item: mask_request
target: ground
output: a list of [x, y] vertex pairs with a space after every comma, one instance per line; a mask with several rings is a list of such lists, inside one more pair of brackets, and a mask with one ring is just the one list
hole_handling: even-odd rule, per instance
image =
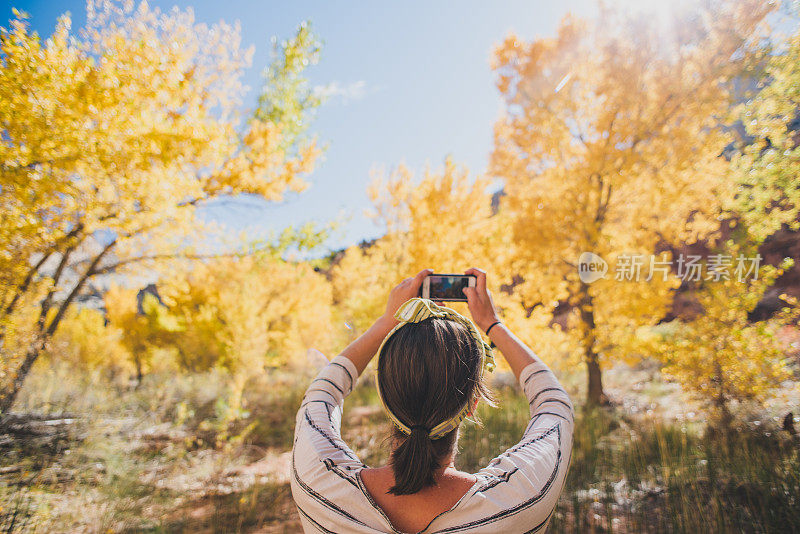
[[[137, 387], [122, 385], [114, 389], [100, 374], [76, 379], [69, 369], [44, 365], [32, 376], [15, 414], [6, 417], [0, 440], [0, 528], [5, 532], [300, 532], [299, 520], [291, 499], [288, 481], [293, 416], [309, 376], [275, 373], [248, 384], [241, 409], [231, 420], [224, 377], [216, 372], [196, 377], [149, 376]], [[573, 455], [568, 482], [551, 524], [551, 532], [623, 532], [693, 530], [693, 525], [714, 524], [714, 531], [777, 531], [781, 525], [800, 527], [800, 464], [797, 440], [779, 427], [784, 414], [797, 398], [776, 396], [770, 406], [750, 408], [733, 438], [707, 433], [704, 411], [673, 383], [663, 381], [657, 364], [644, 362], [632, 367], [621, 365], [607, 371], [604, 378], [613, 406], [589, 411], [579, 408], [581, 375], [562, 374], [579, 407]], [[502, 404], [500, 410], [482, 409], [483, 428], [470, 425], [464, 430], [458, 464], [463, 469], [476, 470], [516, 440], [527, 422], [527, 404], [517, 392], [511, 376], [497, 373], [495, 386]], [[369, 381], [364, 379], [345, 405], [344, 437], [364, 462], [373, 465], [386, 461], [388, 424]]]

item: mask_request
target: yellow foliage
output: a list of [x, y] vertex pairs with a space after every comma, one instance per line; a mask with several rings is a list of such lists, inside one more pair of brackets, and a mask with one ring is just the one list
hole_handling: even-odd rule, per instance
[[[293, 359], [303, 361], [307, 349], [313, 347], [329, 355], [338, 339], [332, 328], [331, 306], [332, 290], [324, 276], [314, 271], [308, 264], [287, 262], [267, 255], [225, 258], [199, 264], [188, 270], [175, 270], [159, 282], [158, 290], [164, 304], [164, 316], [153, 329], [159, 346], [175, 348], [179, 365], [187, 369], [202, 370], [216, 366], [238, 372], [256, 372], [268, 366], [281, 366]], [[147, 317], [155, 316], [151, 310]]]
[[[474, 265], [492, 269], [486, 262], [491, 260], [495, 242], [500, 230], [491, 216], [491, 196], [487, 191], [490, 182], [481, 176], [470, 180], [467, 170], [459, 167], [448, 157], [441, 172], [426, 170], [421, 180], [415, 184], [413, 173], [402, 164], [388, 177], [377, 175], [370, 186], [369, 193], [375, 207], [373, 216], [385, 226], [387, 234], [370, 244], [349, 247], [331, 270], [335, 301], [345, 320], [358, 331], [364, 331], [384, 310], [388, 289], [404, 278], [430, 266], [437, 272], [459, 273]], [[466, 311], [465, 305], [454, 304], [461, 311]]]
[[47, 350], [50, 356], [73, 364], [76, 369], [109, 369], [114, 372], [132, 369], [128, 352], [122, 342], [122, 331], [112, 326], [107, 326], [103, 312], [95, 309], [83, 307], [73, 307], [67, 313], [58, 332], [53, 337]]
[[9, 387], [16, 376], [17, 371], [26, 352], [38, 340], [36, 326], [40, 311], [38, 302], [43, 296], [46, 289], [46, 284], [39, 283], [34, 285], [34, 289], [26, 293], [13, 312], [9, 314], [1, 314], [0, 324], [0, 391]]
[[[426, 169], [419, 180], [405, 165], [374, 179], [368, 192], [386, 235], [340, 253], [325, 276], [304, 262], [288, 262], [278, 256], [291, 243], [317, 243], [320, 237], [309, 228], [284, 232], [275, 250], [248, 256], [212, 259], [192, 265], [158, 265], [156, 260], [197, 255], [186, 243], [206, 229], [195, 208], [226, 195], [253, 194], [272, 201], [302, 188], [320, 153], [315, 139], [305, 137], [305, 112], [320, 104], [300, 72], [317, 58], [319, 47], [306, 25], [282, 45], [255, 113], [243, 122], [237, 119], [242, 73], [253, 52], [241, 49], [239, 26], [196, 24], [190, 11], [119, 7], [115, 2], [90, 2], [86, 34], [72, 35], [69, 17], [61, 17], [50, 40], [31, 32], [21, 15], [0, 32], [0, 114], [4, 141], [0, 146], [0, 401], [6, 401], [20, 361], [50, 335], [49, 353], [88, 368], [133, 368], [139, 376], [151, 370], [156, 352], [172, 355], [176, 368], [197, 371], [220, 367], [233, 373], [232, 395], [223, 422], [237, 415], [247, 374], [302, 358], [311, 346], [329, 354], [384, 313], [388, 288], [423, 268], [456, 273], [473, 266], [484, 268], [503, 320], [525, 341], [558, 365], [587, 364], [592, 402], [602, 397], [601, 366], [648, 350], [664, 359], [665, 372], [724, 411], [731, 400], [759, 399], [788, 374], [775, 333], [789, 314], [751, 325], [746, 318], [776, 272], [743, 286], [733, 281], [706, 283], [699, 295], [706, 314], [689, 323], [649, 328], [665, 315], [680, 280], [673, 274], [635, 281], [616, 281], [613, 272], [589, 285], [578, 278], [577, 261], [582, 252], [593, 252], [613, 266], [625, 255], [651, 255], [668, 246], [704, 240], [714, 244], [725, 208], [737, 210], [758, 240], [785, 223], [797, 223], [798, 145], [785, 127], [798, 105], [800, 31], [789, 41], [787, 54], [769, 57], [766, 71], [772, 83], [740, 110], [749, 133], [772, 143], [752, 145], [731, 166], [720, 155], [731, 139], [718, 123], [731, 106], [730, 84], [758, 54], [754, 37], [772, 6], [760, 0], [708, 1], [692, 19], [677, 22], [680, 30], [666, 36], [647, 15], [633, 15], [602, 5], [596, 22], [564, 17], [556, 36], [525, 42], [512, 34], [494, 51], [493, 66], [507, 112], [497, 124], [489, 174], [474, 177], [448, 157], [441, 170]], [[113, 285], [104, 296], [109, 326], [97, 310], [68, 307], [88, 279], [125, 266], [163, 268], [157, 297], [147, 292], [137, 306], [137, 290]], [[499, 205], [493, 206], [489, 175], [504, 180]], [[466, 304], [451, 305], [467, 315]]]
[[717, 218], [731, 191], [727, 162], [719, 156], [729, 139], [715, 121], [726, 113], [731, 100], [726, 84], [744, 68], [742, 61], [731, 60], [735, 51], [747, 57], [749, 39], [771, 7], [758, 0], [716, 4], [709, 16], [677, 21], [683, 31], [665, 34], [647, 14], [634, 15], [602, 5], [598, 19], [591, 22], [568, 16], [563, 19], [555, 37], [525, 42], [512, 34], [496, 49], [493, 64], [506, 105], [505, 116], [495, 125], [495, 146], [489, 171], [506, 182], [500, 210], [508, 210], [514, 248], [513, 270], [522, 280], [514, 286], [520, 301], [528, 308], [539, 305], [550, 311], [561, 301], [572, 309], [567, 330], [579, 344], [589, 370], [589, 401], [600, 402], [602, 395], [599, 364], [628, 354], [623, 344], [636, 325], [653, 323], [664, 315], [678, 281], [674, 277], [638, 282], [618, 282], [611, 277], [588, 285], [578, 278], [577, 261], [582, 252], [594, 252], [612, 265], [621, 254], [655, 254], [658, 246], [712, 238], [719, 225]]
[[[337, 311], [353, 329], [352, 336], [368, 327], [384, 310], [386, 299], [385, 289], [424, 268], [433, 268], [436, 272], [459, 273], [473, 265], [489, 271], [489, 285], [502, 318], [520, 337], [540, 351], [561, 356], [570, 352], [569, 339], [557, 328], [549, 328], [550, 317], [540, 306], [528, 310], [506, 283], [512, 279], [517, 265], [512, 250], [511, 235], [508, 231], [509, 220], [503, 211], [496, 213], [492, 206], [492, 195], [487, 192], [491, 181], [482, 175], [471, 180], [467, 172], [448, 158], [440, 172], [426, 171], [418, 183], [409, 169], [401, 165], [388, 177], [377, 176], [368, 190], [375, 206], [374, 216], [386, 227], [386, 234], [373, 242], [348, 248], [330, 269]], [[464, 315], [469, 315], [466, 303], [447, 303]]]
[[657, 328], [645, 339], [665, 364], [663, 372], [679, 381], [682, 386], [716, 411], [720, 417], [729, 418], [730, 403], [734, 401], [761, 400], [792, 376], [789, 359], [777, 334], [782, 327], [797, 317], [798, 309], [794, 301], [771, 319], [753, 323], [749, 321], [748, 316], [777, 276], [791, 265], [791, 260], [783, 263], [783, 269], [765, 267], [758, 279], [743, 283], [733, 279], [710, 283], [697, 296], [705, 312], [694, 320], [684, 324], [679, 321]]
[[104, 300], [109, 327], [117, 330], [122, 333], [120, 341], [126, 349], [131, 363], [135, 369], [138, 379], [151, 369], [154, 348], [162, 341], [164, 329], [160, 327], [159, 319], [163, 314], [158, 303], [152, 295], [146, 294], [143, 301], [143, 310], [150, 313], [139, 314], [137, 303], [138, 290], [115, 285], [111, 285], [104, 295]]
[[[21, 378], [8, 386], [0, 382], [0, 411], [9, 407], [45, 340], [56, 332], [70, 305], [91, 279], [111, 271], [152, 268], [177, 256], [195, 257], [198, 251], [188, 244], [208, 243], [205, 224], [196, 208], [225, 195], [254, 194], [269, 200], [279, 200], [285, 191], [300, 191], [320, 152], [314, 140], [303, 136], [306, 112], [318, 103], [297, 94], [304, 86], [297, 80], [304, 68], [315, 61], [318, 49], [306, 25], [277, 49], [258, 112], [242, 120], [239, 109], [244, 91], [242, 77], [251, 60], [253, 49], [242, 49], [239, 25], [197, 23], [191, 10], [162, 11], [142, 3], [90, 0], [87, 5], [87, 26], [74, 35], [68, 14], [60, 17], [53, 33], [47, 40], [30, 30], [23, 15], [16, 13], [8, 28], [0, 28], [0, 121], [3, 131], [0, 158], [0, 340], [8, 336], [25, 336], [28, 345], [6, 340], [2, 346], [6, 379], [18, 371]], [[26, 306], [40, 307], [39, 311], [24, 311]], [[39, 262], [48, 259], [59, 267]]]
[[739, 186], [732, 208], [744, 222], [752, 236], [760, 241], [772, 234], [784, 224], [796, 232], [800, 227], [800, 190], [797, 186], [797, 179], [800, 174], [800, 135], [796, 125], [789, 127], [796, 119], [797, 110], [800, 105], [800, 30], [795, 30], [786, 43], [785, 49], [776, 51], [767, 58], [761, 84], [765, 86], [751, 99], [736, 109], [748, 135], [755, 137], [754, 142], [744, 148], [743, 154], [735, 156], [734, 160]]

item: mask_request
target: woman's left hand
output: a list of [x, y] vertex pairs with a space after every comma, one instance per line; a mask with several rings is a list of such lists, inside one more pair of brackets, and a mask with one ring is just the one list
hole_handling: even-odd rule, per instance
[[425, 277], [433, 273], [433, 269], [424, 269], [413, 277], [407, 278], [402, 281], [392, 289], [389, 296], [385, 314], [386, 317], [392, 318], [400, 306], [410, 299], [419, 296], [419, 290]]

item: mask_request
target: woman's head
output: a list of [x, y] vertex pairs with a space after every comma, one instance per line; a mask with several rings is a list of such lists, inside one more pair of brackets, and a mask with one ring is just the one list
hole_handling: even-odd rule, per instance
[[395, 477], [395, 485], [389, 491], [397, 495], [414, 493], [435, 483], [434, 474], [455, 451], [458, 428], [437, 439], [430, 439], [428, 430], [458, 414], [465, 405], [473, 406], [479, 398], [490, 399], [489, 392], [482, 378], [483, 347], [464, 325], [450, 319], [430, 318], [417, 323], [409, 323], [398, 329], [386, 342], [379, 356], [377, 380], [385, 406], [404, 424], [413, 429], [409, 436], [395, 429], [395, 446], [391, 454], [391, 463]]

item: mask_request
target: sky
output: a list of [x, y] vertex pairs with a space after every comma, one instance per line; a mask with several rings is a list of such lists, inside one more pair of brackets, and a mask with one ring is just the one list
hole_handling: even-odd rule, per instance
[[[568, 12], [591, 17], [595, 8], [594, 0], [539, 0], [359, 2], [232, 0], [158, 0], [149, 3], [163, 9], [193, 7], [197, 22], [241, 21], [243, 47], [255, 45], [253, 63], [243, 80], [250, 88], [243, 104], [245, 110], [254, 108], [264, 68], [270, 61], [271, 37], [289, 38], [302, 21], [308, 20], [323, 43], [320, 63], [307, 71], [312, 85], [334, 87], [334, 93], [318, 112], [311, 129], [328, 148], [314, 172], [307, 179], [311, 187], [299, 194], [289, 194], [283, 202], [267, 204], [251, 197], [223, 203], [205, 211], [205, 216], [222, 223], [232, 230], [263, 236], [290, 225], [338, 220], [341, 224], [328, 241], [326, 250], [334, 250], [383, 234], [383, 229], [364, 214], [371, 206], [366, 190], [373, 171], [388, 173], [402, 162], [421, 176], [427, 164], [438, 170], [448, 155], [474, 173], [485, 172], [492, 145], [492, 129], [503, 108], [490, 65], [491, 51], [511, 30], [526, 40], [554, 34], [561, 18]], [[0, 0], [0, 25], [6, 26], [13, 6], [30, 14], [30, 26], [44, 36], [51, 35], [58, 15], [69, 10], [74, 30], [85, 25], [85, 1]]]

